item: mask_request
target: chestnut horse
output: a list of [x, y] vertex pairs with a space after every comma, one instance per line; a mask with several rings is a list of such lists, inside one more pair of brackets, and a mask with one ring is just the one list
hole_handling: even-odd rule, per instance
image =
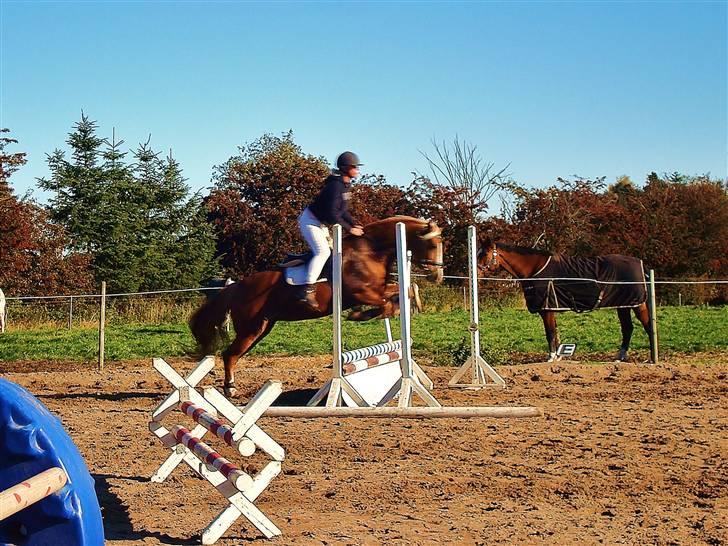
[[596, 308], [616, 308], [621, 327], [622, 341], [616, 360], [626, 361], [633, 329], [630, 313], [631, 308], [648, 335], [651, 349], [653, 342], [646, 299], [647, 295], [645, 279], [641, 259], [616, 254], [589, 258], [578, 258], [559, 254], [553, 255], [539, 250], [497, 243], [487, 239], [480, 247], [478, 254], [478, 268], [493, 273], [501, 269], [517, 279], [530, 279], [520, 283], [530, 312], [539, 313], [543, 321], [550, 354], [549, 362], [557, 360], [557, 348], [560, 343], [555, 313], [570, 310], [579, 312], [590, 311]]
[[[195, 311], [189, 322], [190, 329], [203, 354], [209, 354], [221, 338], [220, 328], [229, 311], [236, 334], [235, 340], [222, 352], [225, 372], [225, 395], [234, 396], [234, 372], [237, 361], [269, 333], [277, 321], [295, 321], [319, 318], [332, 314], [332, 289], [329, 282], [320, 282], [315, 285], [319, 312], [296, 300], [297, 287], [285, 283], [283, 271], [279, 269], [255, 273], [225, 288]], [[373, 306], [375, 309], [352, 311], [348, 320], [364, 320], [390, 317], [398, 311], [398, 286], [386, 283], [396, 257], [396, 243], [395, 226], [399, 221], [405, 224], [408, 251], [412, 251], [412, 261], [430, 270], [430, 279], [439, 283], [443, 277], [443, 256], [441, 230], [434, 222], [405, 216], [398, 216], [365, 225], [363, 237], [343, 236], [342, 261], [342, 308], [347, 309], [361, 305]]]

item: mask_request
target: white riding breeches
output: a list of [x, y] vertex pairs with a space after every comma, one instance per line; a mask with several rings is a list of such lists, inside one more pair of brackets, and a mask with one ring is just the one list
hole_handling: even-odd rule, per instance
[[307, 207], [301, 214], [298, 220], [301, 233], [314, 254], [307, 266], [306, 284], [314, 284], [320, 275], [323, 268], [331, 253], [328, 240], [329, 236], [328, 229]]

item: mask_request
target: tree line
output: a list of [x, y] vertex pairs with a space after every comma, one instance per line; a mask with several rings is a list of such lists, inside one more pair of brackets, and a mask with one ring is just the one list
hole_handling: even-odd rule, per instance
[[[129, 152], [122, 149], [123, 140], [99, 136], [97, 124], [84, 114], [68, 134], [65, 150], [58, 148], [47, 155], [48, 176], [37, 180], [38, 187], [51, 195], [45, 206], [28, 197], [15, 195], [10, 179], [26, 162], [26, 154], [9, 150], [19, 144], [4, 128], [0, 134], [0, 284], [9, 295], [72, 294], [96, 289], [103, 279], [111, 292], [124, 292], [195, 287], [211, 276], [239, 277], [276, 265], [288, 251], [305, 250], [297, 228], [297, 216], [318, 191], [330, 168], [324, 158], [304, 153], [291, 132], [278, 136], [267, 134], [238, 148], [238, 153], [213, 169], [212, 184], [205, 194], [192, 192], [175, 157], [155, 150], [147, 140]], [[514, 244], [577, 255], [620, 253], [639, 257], [662, 278], [728, 278], [728, 181], [699, 176], [651, 173], [641, 187], [625, 176], [608, 185], [605, 179], [558, 179], [549, 187], [529, 188], [510, 177], [505, 168], [483, 161], [476, 147], [456, 139], [451, 143], [434, 143], [435, 154], [424, 156], [430, 172], [414, 174], [408, 185], [391, 184], [384, 175], [365, 174], [352, 188], [352, 214], [363, 223], [399, 214], [431, 218], [445, 229], [445, 257], [449, 275], [467, 272], [466, 241], [467, 225], [477, 225], [480, 234]], [[726, 293], [714, 287], [709, 299], [725, 301]], [[499, 198], [500, 210], [492, 203]]]

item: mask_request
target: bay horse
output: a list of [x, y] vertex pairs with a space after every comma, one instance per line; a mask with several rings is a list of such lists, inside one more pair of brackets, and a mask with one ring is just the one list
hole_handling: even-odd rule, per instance
[[534, 249], [498, 243], [488, 239], [481, 244], [478, 254], [478, 269], [493, 273], [502, 269], [517, 279], [529, 279], [520, 282], [529, 312], [539, 313], [543, 321], [550, 354], [549, 362], [557, 360], [557, 349], [560, 343], [555, 313], [570, 310], [580, 312], [590, 311], [596, 308], [616, 308], [622, 332], [622, 341], [617, 357], [618, 361], [627, 361], [633, 326], [630, 314], [631, 308], [648, 336], [652, 355], [653, 343], [649, 314], [646, 302], [647, 292], [642, 261], [636, 258], [616, 254], [587, 258], [573, 257], [562, 254], [552, 254]]
[[[315, 294], [319, 310], [314, 310], [297, 300], [296, 293], [300, 287], [287, 284], [282, 269], [254, 273], [225, 288], [200, 306], [192, 315], [189, 322], [191, 332], [203, 354], [210, 354], [221, 337], [220, 329], [229, 311], [236, 337], [222, 353], [225, 374], [224, 389], [227, 396], [236, 395], [234, 373], [237, 362], [270, 332], [277, 321], [297, 321], [319, 318], [332, 314], [332, 288], [330, 282], [317, 282]], [[363, 236], [345, 235], [342, 241], [342, 310], [363, 305], [374, 307], [366, 311], [354, 310], [348, 316], [348, 320], [363, 320], [392, 317], [398, 310], [398, 285], [386, 283], [396, 256], [396, 242], [395, 227], [398, 222], [404, 222], [408, 249], [412, 252], [412, 263], [421, 265], [429, 271], [429, 279], [439, 284], [443, 278], [443, 255], [441, 230], [435, 222], [406, 216], [396, 216], [365, 225]]]

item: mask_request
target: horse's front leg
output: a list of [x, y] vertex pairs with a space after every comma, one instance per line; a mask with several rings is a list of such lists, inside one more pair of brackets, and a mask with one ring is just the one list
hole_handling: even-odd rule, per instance
[[[418, 312], [423, 312], [423, 307], [419, 291], [419, 287], [417, 283], [410, 283], [409, 296], [412, 306], [413, 311]], [[385, 299], [391, 300], [395, 305], [395, 307], [398, 307], [399, 301], [399, 284], [394, 283], [386, 286], [385, 289]]]
[[655, 355], [655, 348], [654, 344], [655, 340], [652, 334], [652, 327], [651, 327], [649, 311], [646, 303], [643, 303], [633, 309], [635, 315], [642, 325], [646, 334], [648, 336], [650, 348], [650, 357], [649, 362], [655, 363], [652, 356]]
[[546, 336], [549, 348], [549, 357], [548, 362], [553, 362], [561, 359], [557, 354], [557, 350], [559, 342], [559, 337], [555, 314], [553, 311], [541, 311], [540, 314], [543, 321]]
[[399, 309], [399, 304], [395, 297], [398, 293], [398, 290], [393, 290], [389, 287], [382, 286], [380, 290], [370, 287], [366, 287], [352, 292], [351, 297], [359, 305], [364, 305], [371, 306], [371, 309], [361, 310], [354, 310], [348, 315], [347, 320], [360, 321], [389, 318], [398, 313]]
[[621, 327], [622, 335], [622, 343], [617, 358], [618, 361], [626, 362], [628, 359], [628, 352], [634, 328], [632, 322], [629, 308], [618, 308], [617, 311]]

